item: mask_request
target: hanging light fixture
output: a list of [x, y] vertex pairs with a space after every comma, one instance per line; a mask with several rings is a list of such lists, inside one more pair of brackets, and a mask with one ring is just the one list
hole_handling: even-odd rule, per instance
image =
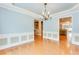
[[42, 12], [42, 17], [43, 15], [44, 20], [48, 20], [49, 19], [49, 15], [50, 13], [51, 12], [47, 11], [47, 3], [44, 3], [44, 8]]

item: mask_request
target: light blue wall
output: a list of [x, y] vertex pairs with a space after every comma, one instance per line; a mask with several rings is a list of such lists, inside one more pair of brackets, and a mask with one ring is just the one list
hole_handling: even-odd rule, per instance
[[59, 27], [58, 22], [58, 17], [53, 17], [53, 18], [46, 21], [44, 21], [44, 31], [51, 32], [58, 32], [58, 25]]
[[79, 12], [74, 13], [72, 14], [73, 16], [73, 33], [79, 33]]
[[75, 33], [79, 33], [79, 11], [75, 12], [76, 11], [71, 11], [74, 13], [70, 13], [66, 15], [65, 13], [57, 15], [58, 16], [52, 17], [53, 18], [43, 23], [45, 24], [44, 27], [45, 28], [44, 31], [53, 32], [58, 32], [58, 29], [59, 27], [58, 23], [59, 17], [60, 19], [63, 14], [67, 16], [64, 17], [67, 17], [71, 15], [72, 15], [72, 22], [73, 20], [72, 28], [72, 32]]
[[[64, 16], [65, 17], [72, 16], [72, 22], [73, 20], [72, 27], [72, 35], [76, 34], [75, 33], [79, 34], [79, 11], [77, 12], [78, 11], [74, 12], [76, 11], [72, 11], [72, 13], [67, 12], [67, 13], [60, 14], [53, 17], [51, 17], [53, 18], [49, 20], [44, 22], [44, 31], [53, 33], [56, 32], [58, 38], [59, 36], [59, 23], [58, 25], [59, 22], [58, 21], [60, 20], [58, 19]], [[69, 40], [74, 42], [76, 41], [72, 38], [75, 38], [75, 36], [71, 36], [73, 37]], [[60, 40], [58, 39], [60, 38], [56, 39], [54, 40]]]
[[15, 12], [1, 8], [0, 9], [0, 34], [4, 34], [13, 33], [18, 33], [29, 32], [33, 32], [33, 18], [32, 18], [29, 16]]
[[[18, 33], [29, 32], [33, 32], [33, 18], [32, 18], [29, 16], [15, 12], [1, 8], [0, 9], [0, 34], [14, 33]], [[58, 15], [54, 17], [51, 17], [53, 18], [47, 21], [44, 21], [44, 31], [53, 32], [58, 32], [58, 26], [59, 28], [58, 21], [61, 15], [60, 16]], [[76, 13], [71, 13], [71, 14], [73, 18], [73, 23], [72, 30], [73, 28], [72, 32], [77, 33], [79, 33], [79, 12], [74, 12]]]

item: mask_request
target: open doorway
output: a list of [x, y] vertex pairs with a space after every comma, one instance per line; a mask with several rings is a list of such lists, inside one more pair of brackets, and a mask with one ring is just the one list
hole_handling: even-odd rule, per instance
[[43, 21], [39, 20], [34, 20], [34, 42], [37, 44], [42, 43], [43, 39]]
[[72, 32], [72, 17], [63, 17], [65, 18], [60, 18], [59, 21], [59, 43], [62, 44], [66, 44], [66, 45], [70, 44], [69, 41], [70, 43], [70, 39]]

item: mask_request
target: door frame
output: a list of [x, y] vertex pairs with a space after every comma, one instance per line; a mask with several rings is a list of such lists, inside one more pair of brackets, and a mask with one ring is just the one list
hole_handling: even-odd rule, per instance
[[[73, 29], [73, 16], [71, 15], [62, 15], [62, 16], [57, 19], [59, 19], [58, 22], [58, 28], [59, 26], [58, 32], [60, 28], [60, 18], [62, 18], [71, 17], [71, 21], [72, 23], [71, 24]], [[72, 39], [68, 37], [70, 36], [67, 35], [68, 46], [70, 46], [71, 43], [72, 45]], [[59, 33], [59, 45], [60, 43], [60, 31]], [[71, 37], [73, 34], [73, 32], [71, 32]]]

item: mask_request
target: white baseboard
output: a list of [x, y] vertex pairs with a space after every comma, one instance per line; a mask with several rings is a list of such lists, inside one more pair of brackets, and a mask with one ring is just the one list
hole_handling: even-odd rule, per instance
[[35, 41], [32, 39], [27, 41], [26, 41], [13, 44], [9, 45], [7, 45], [0, 47], [0, 51], [1, 50], [9, 48], [16, 46], [23, 44], [27, 43], [25, 44]]
[[[72, 34], [67, 33], [67, 37], [68, 41], [70, 44], [79, 45], [79, 34], [75, 33], [70, 33]], [[59, 41], [59, 34], [55, 32], [44, 32], [44, 38], [47, 39], [55, 41]], [[58, 36], [56, 37], [55, 35], [55, 37], [52, 35], [56, 34]], [[51, 35], [48, 35], [49, 34]]]
[[79, 45], [79, 34], [77, 33], [73, 33], [72, 38], [72, 44]]
[[30, 33], [23, 33], [15, 34], [17, 33], [13, 34], [7, 34], [2, 36], [1, 34], [0, 38], [0, 50], [8, 48], [19, 45], [26, 43], [28, 43], [34, 41], [34, 33], [32, 32]]
[[45, 30], [44, 34], [44, 38], [51, 40], [58, 41], [59, 41], [59, 33], [55, 32], [46, 32]]
[[[2, 50], [2, 49], [10, 48], [10, 47], [17, 46], [17, 45], [20, 45], [25, 43], [33, 42], [34, 41], [34, 33], [32, 32], [31, 33], [9, 34], [8, 35], [0, 35], [0, 44], [4, 44], [2, 43], [3, 41], [1, 41], [2, 40], [4, 39], [4, 41], [7, 40], [7, 43], [1, 46], [1, 45], [0, 45], [0, 50]], [[43, 38], [49, 39], [49, 40], [53, 40], [53, 41], [59, 41], [59, 34], [57, 32], [44, 32]], [[72, 35], [70, 42], [71, 41], [71, 44], [79, 45], [79, 34], [76, 33]], [[12, 37], [15, 37], [16, 40], [17, 40], [16, 35], [18, 38], [19, 41], [15, 43], [11, 43], [10, 41], [11, 41], [11, 37], [13, 40], [14, 38], [12, 38]], [[24, 41], [22, 41], [22, 38], [23, 36], [28, 36], [23, 38], [27, 38], [26, 40], [24, 39]], [[32, 37], [33, 36], [33, 37]], [[15, 42], [15, 41], [14, 41]], [[4, 43], [5, 43], [5, 42]]]

